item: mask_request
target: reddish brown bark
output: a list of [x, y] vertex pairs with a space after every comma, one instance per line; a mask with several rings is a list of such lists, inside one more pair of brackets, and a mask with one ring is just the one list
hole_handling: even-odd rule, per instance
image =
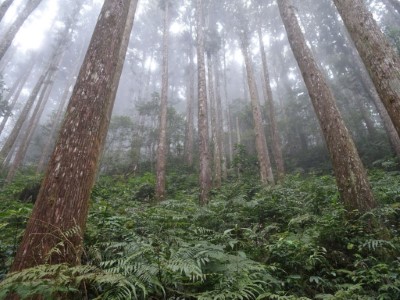
[[197, 47], [198, 81], [198, 120], [199, 142], [200, 166], [200, 173], [199, 177], [200, 185], [200, 190], [199, 201], [201, 205], [207, 204], [209, 200], [209, 194], [211, 187], [211, 174], [208, 135], [208, 120], [207, 97], [206, 75], [205, 66], [205, 60], [204, 55], [205, 51], [203, 25], [203, 5], [202, 0], [197, 0], [196, 16], [197, 24]]
[[334, 99], [333, 94], [326, 81], [322, 72], [314, 59], [311, 51], [308, 47], [303, 35], [293, 8], [288, 0], [279, 0], [278, 3], [281, 16], [286, 29], [291, 47], [301, 71], [317, 116], [325, 138], [335, 174], [336, 180], [340, 194], [348, 211], [352, 211], [357, 209], [361, 212], [365, 212], [377, 206], [368, 181], [367, 176], [352, 139], [343, 121]]
[[132, 22], [128, 18], [136, 9], [137, 1], [123, 0], [119, 1], [111, 0], [106, 0], [102, 9], [68, 106], [66, 116], [55, 149], [51, 158], [34, 208], [12, 266], [11, 271], [15, 271], [45, 263], [58, 263], [79, 264], [82, 251], [82, 235], [85, 228], [89, 203], [89, 196], [94, 183], [95, 175], [106, 133], [109, 122], [109, 116], [114, 102], [116, 85], [120, 78], [124, 56], [128, 45], [124, 36], [131, 31]]
[[391, 45], [375, 21], [362, 0], [333, 0], [344, 22], [369, 73], [379, 95], [395, 127], [398, 134], [400, 135], [400, 58]]
[[158, 146], [157, 151], [156, 174], [156, 187], [155, 192], [157, 201], [161, 201], [165, 199], [166, 190], [166, 170], [167, 145], [167, 113], [168, 91], [168, 69], [169, 33], [170, 22], [169, 11], [169, 0], [165, 1], [163, 43], [163, 56], [162, 87], [160, 100], [159, 135]]

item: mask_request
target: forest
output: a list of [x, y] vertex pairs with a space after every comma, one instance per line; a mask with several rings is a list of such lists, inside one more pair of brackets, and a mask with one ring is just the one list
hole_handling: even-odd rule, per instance
[[296, 300], [400, 300], [400, 0], [0, 0], [0, 300], [105, 299]]

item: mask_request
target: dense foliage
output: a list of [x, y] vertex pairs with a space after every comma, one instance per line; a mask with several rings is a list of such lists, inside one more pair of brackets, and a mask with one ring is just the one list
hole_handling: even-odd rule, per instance
[[[263, 187], [247, 176], [224, 185], [220, 191], [214, 191], [211, 203], [206, 208], [197, 205], [197, 178], [191, 175], [169, 174], [169, 199], [159, 204], [153, 204], [154, 186], [154, 175], [147, 173], [139, 177], [101, 177], [92, 194], [92, 205], [85, 237], [85, 251], [81, 266], [71, 268], [65, 265], [44, 265], [5, 277], [32, 206], [30, 200], [35, 197], [35, 187], [40, 179], [36, 177], [22, 176], [1, 191], [0, 214], [2, 235], [0, 249], [0, 299], [13, 290], [25, 298], [39, 292], [49, 299], [54, 299], [59, 292], [71, 292], [71, 298], [106, 299], [400, 299], [400, 204], [399, 172], [375, 170], [369, 174], [375, 193], [381, 204], [379, 208], [366, 215], [354, 215], [349, 219], [339, 200], [333, 177], [328, 175], [292, 175], [275, 187]], [[60, 244], [68, 242], [68, 231]], [[383, 163], [389, 168], [393, 164]]]

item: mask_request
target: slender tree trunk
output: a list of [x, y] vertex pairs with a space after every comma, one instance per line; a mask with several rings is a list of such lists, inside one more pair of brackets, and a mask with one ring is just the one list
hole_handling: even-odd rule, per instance
[[269, 72], [265, 50], [262, 38], [261, 28], [259, 26], [258, 31], [260, 50], [262, 59], [263, 71], [263, 77], [264, 87], [266, 98], [266, 104], [268, 112], [268, 116], [270, 121], [270, 128], [272, 140], [272, 148], [277, 170], [278, 179], [280, 180], [284, 178], [285, 173], [281, 142], [278, 130], [275, 107], [273, 99], [273, 96], [270, 84]]
[[160, 110], [159, 138], [157, 151], [156, 174], [156, 188], [155, 192], [157, 201], [161, 201], [165, 199], [166, 171], [167, 141], [167, 112], [168, 90], [168, 70], [169, 32], [170, 21], [169, 12], [169, 3], [167, 0], [165, 5], [164, 20], [163, 45], [163, 62], [162, 83]]
[[261, 182], [265, 184], [274, 184], [274, 178], [271, 166], [263, 125], [261, 109], [260, 105], [258, 92], [257, 88], [252, 64], [248, 50], [248, 41], [247, 37], [244, 32], [241, 37], [241, 48], [245, 62], [246, 69], [247, 73], [247, 78], [251, 101], [254, 123], [254, 128], [256, 140], [256, 148], [257, 152], [260, 171]]
[[4, 0], [2, 4], [0, 6], [0, 22], [1, 22], [8, 9], [12, 4], [15, 1], [13, 0]]
[[53, 154], [51, 159], [30, 219], [14, 261], [11, 271], [20, 270], [47, 262], [52, 263], [60, 263], [79, 264], [82, 251], [82, 237], [86, 222], [89, 203], [89, 196], [94, 183], [96, 170], [109, 123], [109, 115], [114, 102], [116, 84], [119, 80], [128, 43], [128, 39], [123, 37], [130, 33], [137, 1], [124, 0], [122, 1], [106, 0], [104, 4], [91, 40], [88, 51], [82, 66], [68, 107], [66, 116]]
[[206, 79], [205, 62], [204, 54], [205, 52], [203, 25], [203, 0], [196, 0], [197, 6], [196, 10], [197, 28], [197, 53], [198, 75], [198, 120], [199, 142], [200, 166], [200, 173], [199, 177], [200, 185], [200, 190], [199, 201], [201, 205], [206, 205], [209, 200], [209, 193], [211, 189], [211, 171], [210, 164], [208, 125], [207, 93]]
[[218, 62], [219, 60], [218, 55], [215, 60], [215, 78], [216, 86], [215, 90], [216, 94], [215, 101], [216, 99], [217, 124], [217, 131], [219, 147], [220, 151], [222, 175], [223, 179], [227, 179], [227, 172], [226, 157], [225, 144], [223, 124], [224, 120], [223, 121], [222, 104], [221, 95], [219, 63]]
[[323, 132], [331, 158], [339, 191], [344, 202], [346, 208], [349, 212], [357, 209], [361, 212], [365, 212], [377, 206], [368, 181], [367, 176], [352, 139], [344, 123], [337, 107], [331, 90], [328, 86], [322, 72], [315, 61], [311, 51], [307, 46], [292, 6], [288, 0], [279, 0], [278, 3], [281, 16], [286, 29], [291, 47], [300, 68], [312, 102]]
[[213, 74], [212, 61], [210, 52], [207, 52], [207, 59], [208, 81], [208, 87], [210, 103], [211, 127], [211, 133], [213, 144], [213, 148], [214, 176], [214, 185], [217, 189], [221, 187], [222, 179], [221, 156], [219, 138], [217, 130], [217, 122], [216, 104], [214, 90], [214, 81]]
[[[226, 53], [225, 48], [224, 46], [223, 58], [223, 68], [224, 86], [225, 104], [227, 108], [226, 111], [226, 117], [228, 130], [228, 134], [229, 154], [229, 163], [232, 164], [233, 160], [233, 135], [232, 116], [229, 101], [229, 99], [227, 87], [227, 75], [226, 71], [227, 67], [226, 62]], [[224, 45], [225, 45], [225, 39], [224, 41]]]
[[11, 132], [2, 148], [0, 152], [0, 165], [4, 164], [4, 160], [7, 156], [11, 150], [19, 134], [24, 123], [27, 118], [30, 111], [50, 71], [50, 68], [48, 68], [45, 73], [42, 74], [39, 79], [31, 93], [20, 114]]
[[26, 129], [24, 133], [21, 138], [21, 143], [17, 151], [13, 162], [10, 167], [6, 178], [6, 182], [10, 183], [13, 179], [18, 169], [21, 165], [26, 155], [27, 151], [37, 127], [40, 119], [50, 95], [53, 85], [53, 79], [49, 79], [47, 83], [43, 87], [34, 111], [31, 116]]
[[370, 113], [365, 106], [365, 103], [363, 103], [363, 99], [359, 99], [361, 100], [356, 102], [358, 102], [361, 115], [363, 121], [364, 121], [368, 134], [369, 137], [373, 139], [377, 134], [376, 128], [375, 128], [373, 120], [371, 119], [371, 115]]
[[236, 117], [236, 141], [237, 143], [235, 144], [240, 145], [241, 143], [241, 134], [239, 121], [239, 117], [237, 115]]
[[375, 21], [362, 0], [333, 0], [347, 28], [368, 71], [380, 97], [389, 114], [398, 134], [400, 135], [400, 59]]
[[194, 134], [193, 112], [194, 100], [194, 88], [195, 74], [195, 70], [193, 62], [193, 57], [192, 48], [191, 46], [189, 53], [189, 69], [188, 74], [189, 80], [187, 92], [187, 117], [185, 135], [185, 143], [184, 147], [185, 155], [185, 159], [188, 166], [192, 166], [193, 164]]
[[43, 0], [28, 0], [23, 11], [19, 14], [18, 14], [17, 18], [5, 34], [2, 41], [0, 43], [0, 60], [3, 58], [6, 52], [11, 45], [14, 38], [23, 24], [30, 15], [39, 5], [42, 1]]
[[[24, 87], [31, 73], [36, 62], [36, 60], [32, 60], [29, 64], [26, 71], [25, 71], [23, 76], [18, 80], [15, 82], [19, 83], [17, 88], [14, 92], [10, 91], [10, 92], [7, 96], [6, 101], [9, 102], [10, 111], [13, 111], [15, 107], [16, 102], [17, 102]], [[2, 133], [7, 122], [11, 114], [7, 114], [3, 119], [0, 125], [0, 134]], [[12, 101], [10, 102], [11, 98], [12, 96]]]

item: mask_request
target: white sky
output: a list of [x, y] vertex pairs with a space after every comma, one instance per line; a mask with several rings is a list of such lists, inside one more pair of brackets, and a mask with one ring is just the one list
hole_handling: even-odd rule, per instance
[[[19, 31], [12, 44], [17, 47], [18, 50], [24, 53], [30, 50], [38, 50], [42, 45], [48, 32], [53, 24], [59, 12], [59, 0], [49, 0], [43, 2], [38, 9], [34, 11]], [[23, 4], [21, 0], [17, 0], [10, 8], [3, 21], [6, 27], [17, 17], [17, 8], [21, 8]], [[54, 26], [61, 26], [60, 22], [54, 24]]]

